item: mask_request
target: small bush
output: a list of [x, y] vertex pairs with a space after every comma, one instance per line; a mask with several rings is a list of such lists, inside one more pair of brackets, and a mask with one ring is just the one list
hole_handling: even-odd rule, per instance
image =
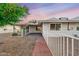
[[17, 36], [18, 34], [17, 33], [13, 33], [12, 36]]

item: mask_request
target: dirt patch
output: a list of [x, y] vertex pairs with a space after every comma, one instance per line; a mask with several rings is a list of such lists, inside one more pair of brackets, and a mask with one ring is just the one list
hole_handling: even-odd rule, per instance
[[22, 37], [20, 36], [11, 36], [11, 34], [0, 34], [0, 55], [5, 56], [3, 55], [8, 56], [6, 55], [11, 56], [31, 56], [32, 55], [32, 51], [35, 45], [36, 38], [31, 36]]

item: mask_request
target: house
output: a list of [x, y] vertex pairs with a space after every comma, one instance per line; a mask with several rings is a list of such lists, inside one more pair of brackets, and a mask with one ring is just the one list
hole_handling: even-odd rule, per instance
[[[5, 25], [7, 26], [0, 27], [0, 33], [13, 33], [13, 26], [11, 25]], [[15, 26], [15, 32], [21, 31], [20, 30], [20, 26]]]
[[79, 20], [71, 19], [69, 19], [65, 17], [62, 17], [58, 19], [56, 18], [52, 18], [45, 20], [41, 20], [35, 21], [37, 20], [30, 21], [27, 25], [28, 33], [43, 33], [41, 34], [45, 37], [52, 37], [63, 36], [67, 35], [71, 36], [78, 35], [79, 37]]
[[[76, 55], [75, 51], [74, 52], [75, 47], [74, 49], [74, 45], [76, 48], [77, 50], [79, 47], [76, 47], [77, 45], [73, 44], [76, 42], [75, 39], [78, 40], [79, 40], [79, 18], [77, 17], [78, 18], [69, 19], [65, 17], [60, 17], [62, 18], [51, 18], [43, 20], [36, 20], [30, 21], [25, 27], [25, 31], [26, 29], [25, 33], [24, 31], [25, 35], [31, 33], [41, 33], [43, 36], [50, 50], [53, 54], [54, 55]], [[77, 55], [79, 55], [78, 53]]]

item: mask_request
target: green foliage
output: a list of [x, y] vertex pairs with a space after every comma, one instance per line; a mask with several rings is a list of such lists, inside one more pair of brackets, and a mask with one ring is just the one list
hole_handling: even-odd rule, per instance
[[14, 24], [20, 21], [20, 17], [21, 18], [27, 14], [28, 14], [28, 8], [21, 6], [20, 5], [11, 3], [12, 4], [8, 3], [1, 3], [0, 6], [0, 26], [6, 26], [4, 25]]

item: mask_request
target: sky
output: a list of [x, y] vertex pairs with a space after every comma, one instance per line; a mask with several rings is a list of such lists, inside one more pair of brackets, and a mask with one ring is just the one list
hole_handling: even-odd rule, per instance
[[[23, 22], [25, 22], [32, 20], [41, 20], [49, 18], [53, 18], [53, 17], [57, 18], [64, 17], [72, 18], [77, 17], [79, 16], [79, 3], [20, 3], [21, 6], [24, 6], [29, 8], [29, 11], [30, 15], [29, 15], [25, 18], [24, 19], [25, 21]], [[26, 21], [26, 20], [27, 20], [28, 21]]]

